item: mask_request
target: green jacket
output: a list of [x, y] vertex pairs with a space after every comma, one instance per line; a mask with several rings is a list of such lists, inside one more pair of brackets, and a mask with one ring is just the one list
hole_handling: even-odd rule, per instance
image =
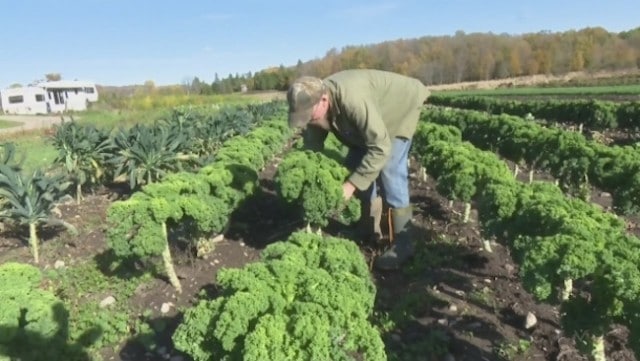
[[[366, 154], [361, 163], [353, 172], [348, 179], [358, 190], [365, 190], [374, 182], [390, 156], [392, 141], [395, 137], [411, 139], [415, 131], [423, 103], [430, 93], [419, 80], [394, 73], [377, 70], [358, 69], [341, 71], [322, 80], [330, 91], [331, 100], [328, 117], [333, 132], [340, 141], [349, 147], [366, 149]], [[327, 134], [325, 130], [309, 125], [304, 132], [305, 146], [310, 149], [321, 150]]]

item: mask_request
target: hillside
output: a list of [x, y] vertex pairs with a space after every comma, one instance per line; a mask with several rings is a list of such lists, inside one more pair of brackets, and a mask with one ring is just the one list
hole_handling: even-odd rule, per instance
[[552, 84], [563, 84], [586, 82], [597, 80], [612, 79], [618, 79], [640, 75], [640, 69], [630, 69], [632, 70], [610, 71], [604, 71], [592, 73], [583, 71], [577, 72], [571, 72], [561, 75], [535, 75], [492, 80], [463, 82], [447, 84], [432, 85], [426, 86], [432, 91], [458, 90], [477, 89], [492, 89], [510, 87], [515, 87], [538, 86]]

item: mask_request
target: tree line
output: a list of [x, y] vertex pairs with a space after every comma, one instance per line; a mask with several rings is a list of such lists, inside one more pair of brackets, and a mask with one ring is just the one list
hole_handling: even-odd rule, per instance
[[340, 70], [358, 68], [372, 68], [391, 71], [415, 77], [427, 85], [498, 79], [539, 74], [562, 74], [574, 71], [604, 71], [640, 68], [640, 27], [619, 33], [612, 33], [600, 27], [592, 27], [579, 30], [560, 32], [543, 31], [518, 35], [483, 33], [466, 33], [460, 30], [451, 36], [428, 36], [412, 39], [400, 39], [369, 45], [348, 46], [341, 49], [331, 48], [324, 57], [304, 62], [298, 61], [297, 65], [273, 67], [251, 74], [231, 74], [226, 78], [220, 78], [217, 73], [212, 84], [203, 83], [197, 78], [192, 79], [191, 90], [204, 94], [223, 93], [245, 90], [286, 90], [291, 80], [302, 74], [324, 77]]

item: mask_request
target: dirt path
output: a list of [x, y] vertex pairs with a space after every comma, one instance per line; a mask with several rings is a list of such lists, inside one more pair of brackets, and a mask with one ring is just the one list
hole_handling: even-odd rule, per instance
[[0, 115], [0, 120], [4, 120], [22, 123], [22, 125], [18, 125], [13, 127], [0, 129], [0, 135], [11, 134], [27, 131], [52, 127], [54, 124], [58, 124], [62, 122], [62, 117], [59, 115]]

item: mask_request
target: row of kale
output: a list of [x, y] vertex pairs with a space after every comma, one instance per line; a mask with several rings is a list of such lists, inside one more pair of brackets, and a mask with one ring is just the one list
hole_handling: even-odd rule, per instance
[[[296, 232], [285, 241], [269, 245], [261, 254], [261, 260], [247, 265], [241, 269], [222, 269], [216, 278], [222, 289], [222, 295], [214, 299], [203, 299], [185, 313], [184, 318], [172, 338], [176, 347], [196, 360], [222, 359], [232, 357], [248, 360], [283, 359], [293, 358], [300, 360], [349, 359], [386, 360], [385, 348], [379, 332], [369, 321], [372, 314], [376, 292], [365, 259], [353, 241], [331, 237], [323, 237], [320, 227], [327, 226], [330, 217], [347, 224], [357, 221], [360, 216], [360, 202], [354, 198], [345, 203], [342, 192], [342, 183], [349, 173], [341, 163], [345, 156], [346, 148], [341, 144], [330, 134], [321, 153], [304, 149], [302, 138], [298, 140], [278, 165], [274, 180], [279, 199], [298, 210], [307, 227], [307, 233]], [[317, 234], [312, 234], [312, 227], [317, 227]]]
[[[220, 296], [214, 299], [202, 298], [186, 311], [172, 337], [175, 348], [189, 355], [194, 360], [218, 360], [230, 358], [248, 360], [275, 360], [294, 359], [304, 361], [338, 359], [365, 359], [375, 361], [386, 360], [385, 348], [378, 330], [369, 321], [374, 306], [376, 291], [364, 258], [355, 243], [348, 240], [297, 232], [285, 240], [271, 244], [261, 253], [261, 260], [239, 269], [223, 268], [217, 274]], [[56, 292], [43, 286], [43, 276], [39, 269], [27, 264], [8, 262], [0, 265], [0, 298], [4, 301], [0, 312], [0, 354], [11, 359], [39, 360], [45, 352], [50, 361], [92, 359], [91, 348], [104, 330], [98, 323], [89, 325], [82, 335], [73, 335], [69, 328], [74, 316]]]
[[525, 164], [531, 169], [530, 178], [534, 169], [547, 171], [558, 180], [563, 189], [573, 195], [587, 196], [591, 185], [612, 194], [614, 211], [620, 214], [632, 214], [640, 212], [640, 150], [632, 146], [607, 146], [587, 139], [579, 133], [553, 128], [547, 128], [519, 117], [506, 115], [492, 115], [483, 112], [433, 107], [423, 110], [422, 118], [438, 124], [455, 126], [461, 130], [463, 138], [481, 149], [490, 150], [498, 153], [503, 157], [517, 164]]
[[[221, 296], [214, 299], [203, 298], [187, 311], [172, 338], [176, 347], [196, 360], [220, 359], [234, 357], [249, 360], [282, 359], [312, 360], [335, 358], [347, 359], [361, 357], [371, 360], [386, 360], [384, 345], [378, 331], [369, 322], [375, 298], [375, 289], [365, 260], [354, 243], [347, 240], [297, 232], [283, 242], [275, 242], [262, 252], [260, 261], [249, 264], [240, 269], [221, 269], [216, 279], [221, 288]], [[144, 186], [128, 200], [114, 203], [108, 213], [108, 243], [117, 256], [143, 258], [162, 255], [166, 271], [172, 284], [180, 292], [181, 286], [173, 268], [169, 246], [168, 228], [190, 232], [186, 237], [193, 240], [222, 234], [227, 225], [231, 214], [241, 202], [256, 191], [258, 171], [281, 149], [292, 133], [281, 121], [275, 121], [240, 137], [227, 141], [214, 157], [214, 162], [196, 173], [180, 172], [168, 175], [160, 182]], [[343, 206], [341, 185], [347, 172], [337, 161], [324, 154], [295, 150], [287, 154], [278, 167], [276, 179], [279, 197], [303, 209], [303, 219], [315, 225], [326, 225], [326, 219]], [[359, 205], [354, 200], [343, 212], [351, 222], [359, 217]], [[328, 153], [337, 158], [343, 156], [335, 141], [329, 141]]]
[[[119, 128], [113, 132], [74, 122], [67, 122], [57, 128], [52, 140], [59, 153], [53, 164], [63, 168], [62, 172], [47, 172], [37, 170], [31, 174], [24, 174], [15, 146], [10, 143], [2, 144], [0, 163], [0, 221], [29, 227], [29, 242], [35, 263], [39, 262], [39, 247], [38, 228], [44, 224], [65, 226], [70, 232], [75, 232], [75, 226], [55, 217], [53, 211], [62, 198], [68, 195], [70, 186], [75, 183], [77, 199], [80, 203], [82, 187], [113, 182], [119, 175], [125, 175], [134, 190], [158, 180], [171, 171], [187, 168], [197, 169], [211, 159], [224, 140], [236, 135], [245, 134], [252, 126], [284, 110], [282, 101], [255, 105], [201, 111], [196, 108], [178, 108], [169, 121], [159, 121], [151, 126], [137, 125], [127, 130]], [[202, 147], [203, 142], [211, 145], [207, 147]]]
[[120, 177], [127, 180], [131, 189], [135, 191], [141, 186], [161, 179], [165, 174], [184, 169], [196, 170], [206, 164], [210, 163], [212, 157], [223, 142], [234, 136], [246, 134], [256, 123], [269, 118], [283, 109], [283, 102], [268, 103], [229, 107], [181, 107], [174, 109], [168, 118], [159, 120], [150, 125], [137, 124], [130, 128], [103, 129], [90, 125], [80, 125], [75, 122], [65, 122], [55, 130], [52, 141], [59, 154], [53, 163], [60, 164], [76, 186], [78, 202], [80, 200], [82, 187], [112, 182]]
[[241, 202], [254, 193], [258, 185], [258, 173], [275, 154], [283, 149], [291, 134], [285, 122], [280, 119], [262, 122], [260, 126], [243, 136], [233, 138], [225, 142], [213, 156], [213, 161], [196, 172], [180, 171], [166, 175], [161, 181], [147, 184], [126, 200], [114, 202], [108, 210], [107, 220], [110, 225], [107, 235], [108, 244], [118, 257], [143, 259], [162, 255], [166, 271], [173, 286], [180, 292], [182, 287], [175, 274], [169, 250], [170, 232], [177, 231], [185, 233], [186, 238], [194, 241], [201, 237], [210, 238], [222, 233], [228, 223], [231, 214]]
[[520, 273], [525, 288], [540, 300], [560, 304], [564, 331], [574, 336], [586, 333], [592, 336], [595, 350], [604, 350], [602, 337], [615, 322], [627, 326], [632, 334], [629, 338], [636, 353], [640, 355], [640, 262], [640, 239], [626, 234], [625, 223], [614, 215], [603, 211], [594, 205], [579, 199], [566, 197], [556, 185], [544, 182], [523, 183], [516, 180], [506, 165], [493, 152], [480, 150], [467, 142], [463, 142], [460, 130], [454, 127], [428, 123], [429, 116], [426, 122], [421, 123], [415, 137], [415, 153], [429, 174], [437, 180], [437, 190], [450, 199], [476, 204], [483, 234], [488, 239], [494, 237], [512, 249], [517, 262], [521, 265]]
[[460, 96], [432, 95], [428, 100], [430, 104], [465, 109], [483, 111], [493, 114], [509, 114], [524, 117], [533, 117], [553, 122], [564, 122], [583, 126], [592, 130], [607, 130], [616, 128], [628, 131], [636, 131], [640, 129], [640, 101], [619, 103], [607, 101], [591, 100], [580, 100], [522, 101], [498, 99], [485, 96]]

